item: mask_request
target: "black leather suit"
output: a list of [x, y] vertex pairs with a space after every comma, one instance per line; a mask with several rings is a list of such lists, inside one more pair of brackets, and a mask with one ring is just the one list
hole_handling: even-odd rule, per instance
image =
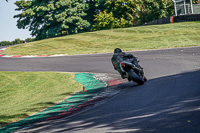
[[117, 70], [121, 75], [125, 74], [125, 73], [121, 71], [120, 67], [120, 63], [128, 58], [136, 58], [131, 54], [127, 54], [123, 52], [119, 52], [121, 53], [116, 53], [112, 56], [111, 60], [115, 70]]

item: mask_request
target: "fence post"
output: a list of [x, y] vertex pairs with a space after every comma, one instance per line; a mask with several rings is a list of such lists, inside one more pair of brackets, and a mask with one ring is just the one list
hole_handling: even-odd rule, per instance
[[173, 0], [174, 4], [175, 12], [176, 17], [177, 16], [177, 12], [176, 1]]
[[191, 6], [191, 10], [193, 15], [193, 7], [192, 0], [190, 0]]

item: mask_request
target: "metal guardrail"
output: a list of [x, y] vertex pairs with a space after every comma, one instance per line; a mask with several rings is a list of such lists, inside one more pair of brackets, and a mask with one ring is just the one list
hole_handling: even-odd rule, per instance
[[176, 16], [172, 16], [165, 18], [158, 19], [144, 24], [145, 25], [155, 25], [164, 24], [173, 23], [180, 22], [195, 21], [200, 21], [200, 14], [190, 14], [188, 15], [182, 15]]

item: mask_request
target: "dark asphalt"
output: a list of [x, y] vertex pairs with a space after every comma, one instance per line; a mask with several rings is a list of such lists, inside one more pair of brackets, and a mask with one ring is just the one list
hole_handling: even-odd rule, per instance
[[[129, 83], [126, 88], [121, 88], [124, 90], [120, 94], [110, 99], [103, 104], [97, 107], [69, 118], [65, 118], [47, 122], [39, 127], [23, 131], [26, 132], [78, 132], [84, 133], [93, 132], [97, 133], [108, 132], [149, 132], [156, 133], [154, 132], [175, 133], [200, 133], [200, 47], [195, 47], [193, 48], [182, 48], [162, 50], [143, 51], [131, 52], [141, 60], [141, 64], [144, 68], [146, 76], [149, 80], [143, 86], [138, 86], [134, 83]], [[117, 74], [114, 70], [110, 61], [112, 54], [100, 54], [98, 55], [87, 55], [63, 57], [42, 58], [22, 59], [0, 58], [0, 71], [51, 71], [74, 72], [84, 72], [113, 73]]]

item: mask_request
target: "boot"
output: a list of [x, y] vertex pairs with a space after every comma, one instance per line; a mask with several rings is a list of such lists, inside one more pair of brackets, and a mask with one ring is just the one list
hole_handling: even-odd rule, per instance
[[144, 82], [148, 81], [147, 80], [147, 79], [144, 75]]
[[122, 72], [121, 75], [121, 76], [123, 79], [127, 78], [127, 77], [126, 73]]
[[132, 77], [128, 76], [128, 81], [131, 82], [131, 78]]

